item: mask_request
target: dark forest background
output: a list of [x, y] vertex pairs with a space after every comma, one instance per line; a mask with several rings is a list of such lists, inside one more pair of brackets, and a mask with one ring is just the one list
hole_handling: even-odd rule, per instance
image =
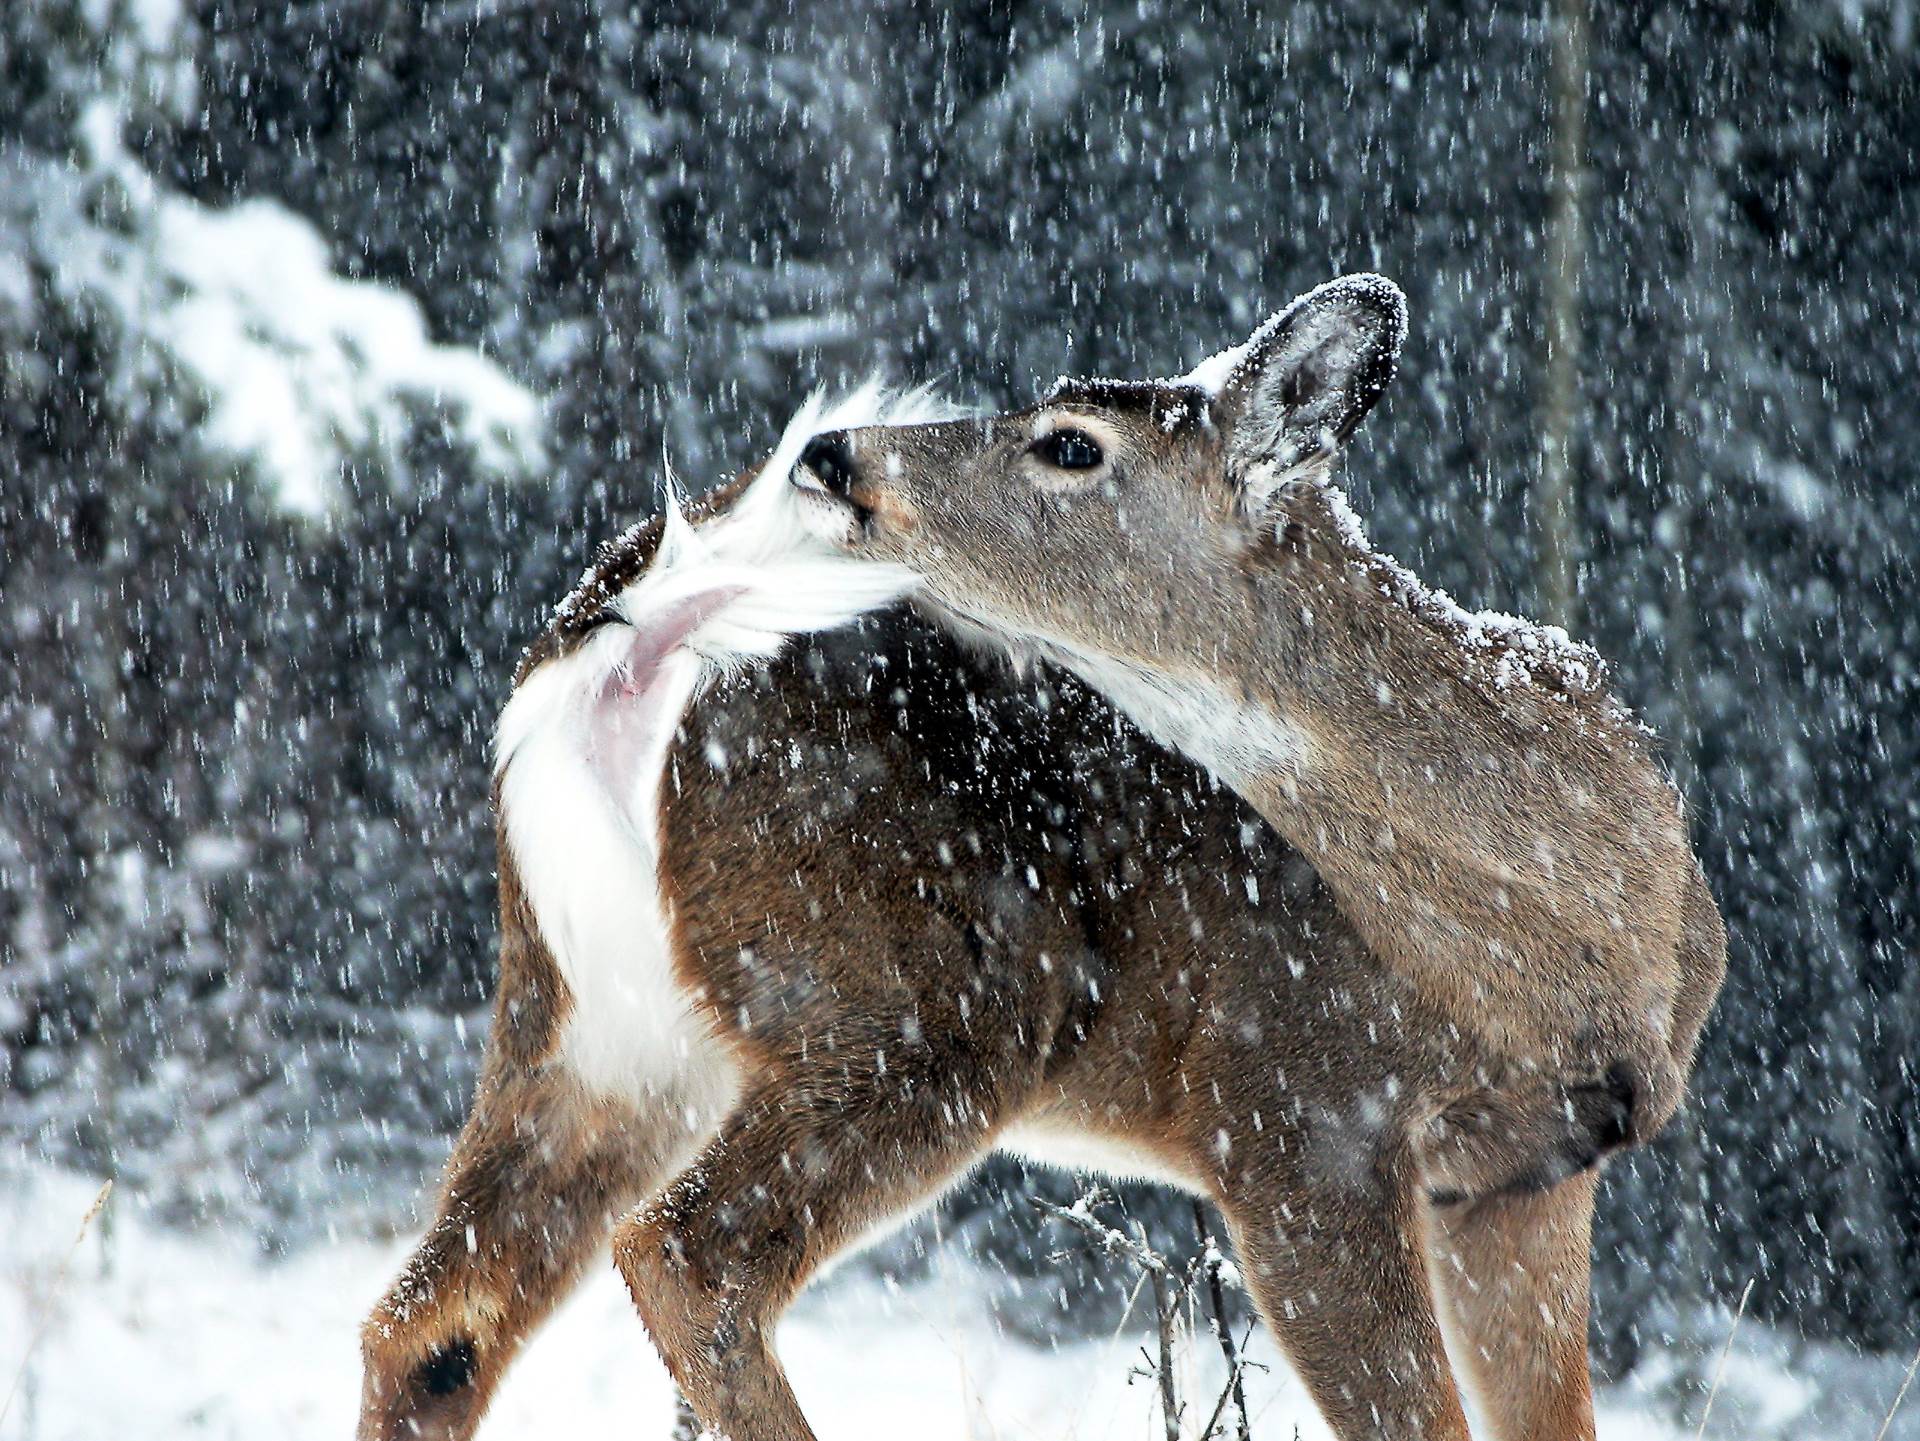
[[[1381, 269], [1406, 287], [1415, 325], [1402, 373], [1348, 471], [1377, 541], [1470, 603], [1559, 615], [1617, 660], [1619, 687], [1665, 738], [1732, 932], [1732, 969], [1685, 1124], [1610, 1175], [1596, 1252], [1603, 1355], [1617, 1369], [1754, 1280], [1753, 1313], [1876, 1349], [1910, 1342], [1920, 1311], [1920, 969], [1912, 962], [1920, 894], [1920, 611], [1912, 592], [1920, 523], [1920, 57], [1913, 0], [1784, 0], [1758, 5], [1281, 3], [655, 5], [523, 0], [39, 0], [0, 8], [0, 1126], [8, 1151], [117, 1173], [184, 1221], [239, 1226], [272, 1246], [406, 1220], [462, 1112], [484, 1032], [494, 922], [485, 747], [517, 654], [601, 538], [656, 505], [663, 445], [696, 487], [755, 459], [805, 390], [880, 369], [989, 404], [1021, 402], [1057, 373], [1169, 374], [1242, 335], [1272, 306], [1343, 269]], [[1052, 1276], [1034, 1220], [1003, 1201], [1035, 1181], [1002, 1167], [950, 1203], [945, 1223], [1015, 1270]]]

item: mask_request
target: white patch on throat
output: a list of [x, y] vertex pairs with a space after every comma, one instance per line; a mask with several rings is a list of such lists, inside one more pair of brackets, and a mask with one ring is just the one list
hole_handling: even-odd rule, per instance
[[830, 409], [812, 400], [795, 416], [772, 459], [729, 509], [694, 528], [671, 506], [655, 560], [611, 603], [618, 620], [600, 625], [582, 644], [529, 673], [503, 710], [496, 733], [496, 764], [505, 837], [531, 910], [573, 998], [561, 1052], [582, 1083], [594, 1092], [653, 1104], [686, 1126], [689, 1151], [718, 1125], [738, 1091], [731, 1060], [676, 974], [666, 904], [659, 885], [663, 769], [686, 711], [714, 679], [732, 669], [776, 656], [793, 635], [830, 629], [898, 599], [915, 584], [910, 572], [834, 555], [800, 524], [788, 474], [811, 435], [855, 423], [852, 408], [882, 418], [892, 415], [885, 396], [871, 388]]
[[1297, 775], [1305, 771], [1310, 755], [1309, 737], [1297, 725], [1270, 709], [1234, 696], [1221, 686], [1205, 679], [1172, 676], [1133, 662], [1077, 648], [1048, 644], [1042, 652], [1097, 690], [1156, 742], [1192, 759], [1230, 784], [1284, 770]]
[[1001, 617], [962, 611], [923, 594], [917, 604], [955, 638], [978, 650], [1003, 654], [1021, 672], [1043, 659], [1076, 676], [1111, 703], [1156, 742], [1197, 762], [1230, 784], [1282, 771], [1302, 775], [1312, 759], [1310, 736], [1287, 718], [1201, 677], [1177, 676], [1015, 624]]

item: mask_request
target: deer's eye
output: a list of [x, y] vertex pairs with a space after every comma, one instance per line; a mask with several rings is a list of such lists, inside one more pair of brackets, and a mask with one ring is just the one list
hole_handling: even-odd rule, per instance
[[1103, 453], [1098, 443], [1084, 431], [1070, 428], [1062, 428], [1053, 431], [1034, 443], [1031, 451], [1049, 465], [1066, 470], [1087, 470], [1098, 466], [1103, 461]]

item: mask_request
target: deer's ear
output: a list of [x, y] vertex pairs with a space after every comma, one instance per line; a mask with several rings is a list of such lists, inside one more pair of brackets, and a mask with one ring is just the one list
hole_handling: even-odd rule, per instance
[[1260, 327], [1246, 344], [1234, 352], [1213, 404], [1214, 421], [1225, 437], [1229, 465], [1237, 483], [1258, 485], [1264, 491], [1327, 466], [1371, 409], [1394, 374], [1407, 323], [1405, 298], [1397, 286], [1379, 275], [1355, 274], [1330, 281], [1303, 295]]

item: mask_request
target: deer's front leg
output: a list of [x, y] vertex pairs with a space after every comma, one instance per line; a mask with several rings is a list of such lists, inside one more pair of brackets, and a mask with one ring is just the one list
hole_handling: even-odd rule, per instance
[[771, 1345], [772, 1328], [786, 1306], [823, 1262], [876, 1225], [933, 1197], [977, 1156], [987, 1143], [991, 1100], [950, 1077], [912, 1077], [895, 1072], [810, 1098], [803, 1083], [767, 1083], [751, 1092], [717, 1138], [662, 1195], [620, 1226], [614, 1240], [615, 1259], [670, 1372], [709, 1432], [737, 1441], [814, 1441]]
[[362, 1328], [364, 1375], [359, 1441], [460, 1441], [471, 1436], [518, 1346], [577, 1283], [585, 1263], [603, 1248], [615, 1214], [657, 1184], [686, 1137], [665, 1107], [633, 1108], [592, 1096], [558, 1065], [485, 1082], [447, 1168], [435, 1221]]
[[1347, 1137], [1338, 1151], [1329, 1139], [1271, 1127], [1232, 1134], [1215, 1184], [1242, 1266], [1264, 1318], [1340, 1441], [1469, 1441], [1467, 1425], [1445, 1351], [1428, 1279], [1422, 1198], [1410, 1149], [1384, 1140], [1370, 1151]]
[[1589, 1170], [1542, 1191], [1518, 1191], [1436, 1208], [1433, 1239], [1434, 1275], [1454, 1322], [1461, 1366], [1473, 1379], [1488, 1424], [1499, 1441], [1592, 1441], [1595, 1435], [1588, 1353], [1591, 1222], [1598, 1173]]

